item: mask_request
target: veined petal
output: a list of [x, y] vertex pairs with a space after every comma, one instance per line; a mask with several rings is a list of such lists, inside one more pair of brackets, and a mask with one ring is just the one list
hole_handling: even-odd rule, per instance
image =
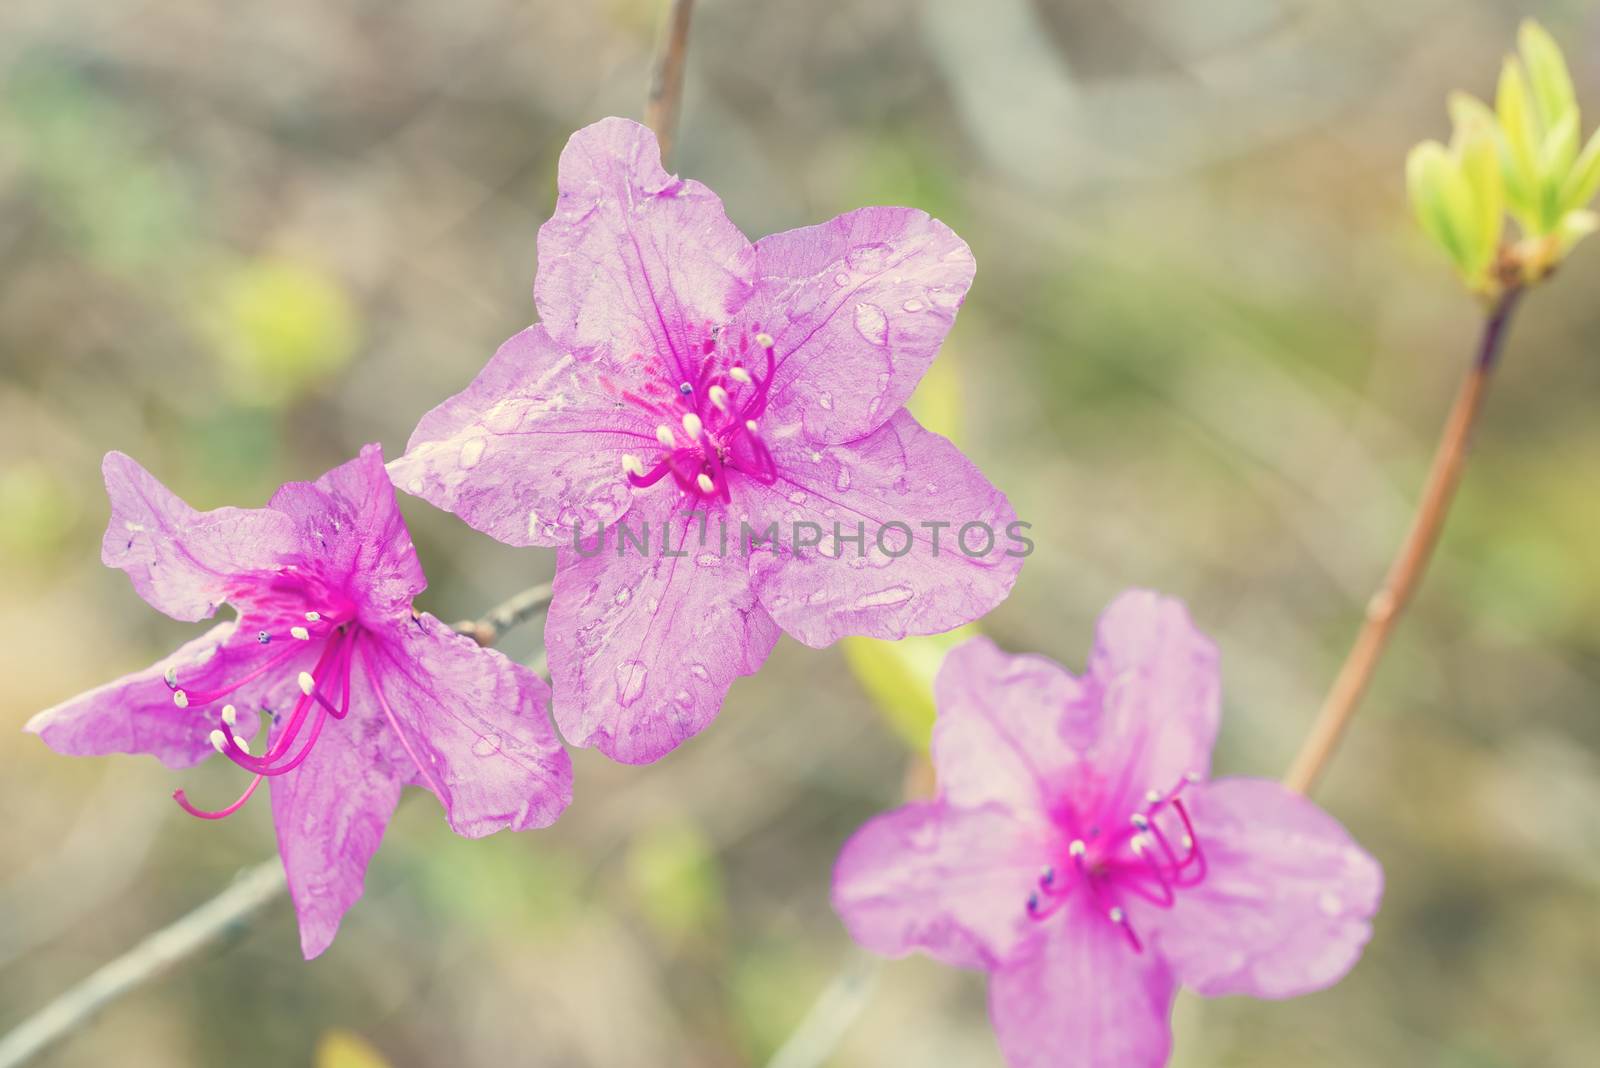
[[1155, 953], [1134, 953], [1117, 926], [1092, 909], [1086, 897], [1081, 897], [1047, 920], [1019, 957], [991, 975], [989, 991], [990, 1016], [1009, 1068], [1158, 1068], [1165, 1064], [1171, 1048], [1170, 1014], [1176, 983], [1167, 966]]
[[[206, 707], [179, 707], [165, 678], [170, 670], [181, 686], [197, 691], [213, 690], [243, 676], [281, 649], [260, 645], [253, 630], [243, 634], [235, 620], [219, 624], [149, 668], [120, 678], [33, 716], [24, 727], [60, 754], [85, 756], [127, 753], [152, 755], [171, 768], [191, 767], [214, 753], [208, 736], [220, 726], [221, 703]], [[275, 673], [235, 690], [227, 699], [245, 710], [262, 707], [274, 687], [282, 687], [283, 674]], [[258, 716], [240, 715], [236, 733], [247, 740], [257, 732]]]
[[656, 449], [655, 425], [638, 406], [624, 403], [620, 394], [631, 383], [612, 380], [592, 355], [559, 347], [540, 324], [511, 337], [467, 389], [426, 414], [413, 433], [405, 455], [389, 464], [397, 486], [457, 515], [476, 529], [510, 545], [569, 545], [575, 524], [610, 524], [626, 512], [633, 496], [621, 465], [623, 455]]
[[392, 770], [388, 753], [394, 741], [374, 719], [357, 720], [353, 717], [338, 730], [329, 732], [295, 771], [270, 779], [271, 805], [289, 888], [299, 922], [303, 953], [307, 960], [319, 956], [332, 942], [345, 912], [362, 896], [368, 864], [378, 848], [402, 791], [402, 781]]
[[919, 210], [899, 207], [869, 207], [843, 214], [828, 222], [761, 238], [755, 245], [757, 289], [742, 315], [773, 337], [779, 359], [773, 385], [773, 411], [779, 419], [799, 419], [808, 438], [818, 442], [845, 442], [874, 430], [904, 405], [941, 346], [974, 277], [975, 262], [966, 244], [948, 227]]
[[846, 843], [835, 866], [832, 903], [854, 939], [875, 953], [896, 958], [919, 949], [946, 963], [970, 968], [993, 967], [1008, 958], [1036, 926], [1026, 913], [1027, 898], [1037, 884], [1046, 831], [1042, 825], [1024, 823], [1000, 806], [966, 809], [942, 804], [919, 803], [905, 806], [870, 820]]
[[[426, 613], [413, 622], [394, 627], [362, 649], [360, 684], [380, 690], [422, 766], [411, 780], [436, 792], [456, 833], [476, 838], [504, 829], [521, 830], [549, 826], [572, 800], [572, 764], [548, 718], [549, 690], [536, 674], [494, 650], [481, 647]], [[383, 713], [371, 697], [362, 703], [367, 720]]]
[[1195, 628], [1182, 602], [1137, 589], [1119, 596], [1101, 615], [1085, 681], [1097, 689], [1102, 710], [1098, 734], [1094, 742], [1095, 763], [1107, 779], [1100, 797], [1116, 819], [1141, 807], [1137, 799], [1148, 790], [1166, 792], [1188, 775], [1206, 777], [1220, 720], [1220, 679], [1215, 645]]
[[948, 653], [934, 683], [938, 713], [931, 750], [943, 800], [966, 807], [998, 802], [1022, 814], [1044, 814], [1059, 797], [1062, 783], [1072, 777], [1098, 724], [1081, 682], [1053, 661], [1038, 655], [1007, 655], [985, 636], [969, 640]]
[[251, 585], [253, 575], [268, 573], [299, 548], [292, 519], [270, 510], [229, 508], [200, 513], [176, 496], [139, 464], [121, 452], [109, 452], [103, 460], [103, 475], [112, 510], [101, 551], [104, 564], [125, 570], [139, 595], [152, 606], [178, 620], [195, 621], [209, 616], [240, 587]]
[[700, 182], [676, 178], [662, 169], [657, 139], [644, 125], [609, 117], [575, 132], [560, 156], [556, 212], [539, 232], [535, 300], [543, 323], [560, 345], [602, 348], [618, 366], [639, 356], [667, 361], [680, 378], [691, 381], [708, 328], [724, 323], [744, 304], [751, 289], [752, 247], [725, 215], [720, 199]]
[[1185, 794], [1209, 871], [1201, 885], [1179, 892], [1172, 910], [1141, 909], [1137, 915], [1183, 984], [1205, 995], [1243, 994], [1266, 998], [1292, 997], [1331, 986], [1352, 969], [1371, 933], [1370, 921], [1379, 906], [1384, 878], [1379, 864], [1357, 845], [1341, 825], [1311, 801], [1271, 780], [1226, 779], [1199, 785]]
[[409, 614], [412, 598], [426, 588], [426, 580], [396, 499], [394, 489], [384, 464], [381, 447], [369, 443], [354, 460], [334, 468], [315, 481], [286, 483], [272, 497], [269, 507], [294, 519], [300, 531], [302, 566], [326, 582], [343, 583], [344, 591], [357, 599], [362, 622], [375, 627]]
[[639, 549], [631, 540], [620, 554], [617, 530], [608, 530], [604, 544], [587, 556], [596, 539], [588, 538], [583, 552], [571, 547], [560, 550], [546, 635], [558, 726], [571, 744], [595, 747], [624, 764], [656, 761], [714, 719], [734, 678], [756, 672], [775, 644], [780, 630], [754, 597], [735, 529], [724, 547], [715, 523], [682, 516], [676, 509], [690, 507], [658, 495], [665, 506], [653, 513], [638, 508], [618, 522], [635, 538], [648, 529], [648, 549]]
[[[801, 440], [773, 438], [779, 480], [769, 487], [752, 482], [741, 485], [741, 500], [757, 530], [777, 522], [784, 549], [751, 554], [750, 571], [755, 591], [781, 628], [804, 643], [819, 648], [851, 634], [893, 639], [948, 630], [984, 615], [1007, 596], [1022, 565], [1021, 551], [1008, 532], [1016, 517], [1005, 497], [947, 440], [924, 429], [903, 409], [867, 438], [813, 452]], [[821, 528], [822, 545], [793, 552], [797, 523]], [[835, 525], [846, 538], [864, 530], [864, 544], [835, 539]]]

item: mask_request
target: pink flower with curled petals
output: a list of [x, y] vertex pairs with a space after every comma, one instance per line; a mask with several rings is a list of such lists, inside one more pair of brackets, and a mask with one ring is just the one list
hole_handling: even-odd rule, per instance
[[[218, 752], [252, 775], [240, 798], [217, 811], [198, 808], [179, 789], [174, 797], [191, 815], [214, 820], [234, 813], [268, 780], [281, 853], [307, 959], [329, 946], [345, 911], [361, 896], [367, 869], [405, 784], [423, 786], [439, 797], [454, 831], [468, 837], [550, 825], [571, 800], [572, 767], [547, 717], [548, 690], [534, 673], [411, 608], [426, 583], [376, 444], [360, 455], [314, 482], [283, 485], [265, 509], [193, 510], [126, 455], [110, 452], [102, 465], [113, 511], [103, 544], [103, 561], [127, 572], [140, 596], [160, 611], [186, 622], [209, 617], [225, 602], [237, 613], [159, 663], [40, 713], [25, 726], [55, 750], [72, 755], [148, 753], [173, 768], [187, 768]], [[267, 739], [257, 751], [249, 744], [259, 729], [260, 711], [268, 715]]]
[[855, 940], [887, 957], [920, 950], [948, 963], [988, 971], [990, 1012], [1004, 1056], [1014, 1068], [1147, 1068], [1165, 1063], [1170, 1049], [1169, 1011], [1179, 983], [1203, 995], [1295, 996], [1328, 987], [1349, 972], [1369, 937], [1382, 890], [1382, 869], [1335, 820], [1307, 799], [1270, 780], [1207, 778], [1220, 711], [1216, 652], [1178, 602], [1130, 591], [1103, 614], [1087, 671], [1077, 678], [1042, 656], [1007, 656], [986, 639], [974, 639], [950, 652], [936, 682], [938, 716], [932, 754], [940, 787], [935, 801], [909, 805], [871, 820], [845, 845], [835, 868], [833, 903]]
[[[425, 415], [391, 472], [397, 483], [510, 545], [559, 546], [555, 593], [546, 629], [557, 722], [568, 739], [632, 764], [655, 760], [710, 723], [734, 678], [758, 669], [783, 631], [816, 648], [849, 634], [891, 638], [944, 631], [979, 617], [1005, 598], [1021, 565], [1010, 504], [952, 444], [921, 427], [903, 407], [953, 322], [976, 269], [969, 249], [947, 226], [912, 208], [870, 208], [749, 243], [707, 187], [665, 173], [654, 135], [636, 123], [613, 117], [577, 131], [561, 154], [557, 211], [539, 232], [536, 298], [541, 322], [508, 340], [468, 389]], [[745, 530], [778, 529], [784, 543], [745, 551]], [[583, 548], [574, 532], [592, 527], [616, 532]], [[659, 539], [627, 548], [624, 531]]]

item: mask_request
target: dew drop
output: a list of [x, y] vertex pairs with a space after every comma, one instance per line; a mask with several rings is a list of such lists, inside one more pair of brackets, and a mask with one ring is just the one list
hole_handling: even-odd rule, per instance
[[854, 323], [859, 334], [871, 344], [879, 346], [886, 344], [888, 327], [887, 315], [875, 305], [863, 302], [856, 305], [854, 316]]
[[905, 311], [914, 313], [922, 311], [927, 306], [920, 299], [912, 298], [905, 301], [901, 306]]
[[636, 702], [644, 690], [647, 674], [647, 667], [642, 663], [635, 660], [621, 662], [614, 671], [618, 702], [626, 708]]
[[853, 605], [854, 609], [859, 610], [880, 607], [891, 607], [905, 603], [912, 598], [913, 592], [909, 586], [893, 586], [877, 592], [863, 595], [855, 600]]
[[834, 405], [833, 398], [831, 392], [824, 391], [819, 395], [818, 400], [819, 406], [825, 410], [832, 410]]

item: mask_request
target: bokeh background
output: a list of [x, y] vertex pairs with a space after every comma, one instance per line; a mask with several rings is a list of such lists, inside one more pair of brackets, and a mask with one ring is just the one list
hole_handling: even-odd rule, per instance
[[[1218, 769], [1275, 776], [1287, 765], [1398, 537], [1476, 330], [1476, 310], [1412, 226], [1403, 200], [1402, 157], [1414, 140], [1446, 134], [1445, 91], [1488, 92], [1519, 18], [1537, 14], [1565, 44], [1593, 120], [1600, 119], [1600, 12], [1593, 3], [1466, 0], [702, 0], [695, 20], [676, 169], [710, 183], [749, 235], [803, 225], [870, 202], [918, 205], [950, 222], [976, 250], [978, 281], [918, 406], [1007, 490], [1038, 541], [1013, 597], [981, 625], [1002, 643], [1081, 665], [1097, 610], [1123, 586], [1150, 585], [1183, 597], [1223, 650], [1227, 705]], [[314, 476], [375, 439], [397, 454], [420, 413], [467, 382], [502, 340], [531, 320], [535, 230], [552, 208], [555, 157], [571, 130], [604, 114], [640, 115], [661, 5], [649, 0], [408, 0], [161, 3], [126, 0], [7, 0], [0, 11], [0, 1029], [274, 851], [264, 803], [219, 826], [187, 819], [168, 799], [175, 779], [150, 760], [58, 758], [18, 729], [36, 710], [155, 658], [191, 631], [149, 611], [97, 556], [106, 510], [97, 467], [106, 449], [128, 450], [199, 507], [258, 503], [282, 480]], [[785, 638], [761, 675], [738, 683], [714, 728], [653, 767], [626, 769], [579, 751], [577, 803], [552, 831], [456, 841], [427, 797], [406, 802], [332, 951], [308, 966], [282, 904], [233, 941], [108, 1009], [41, 1065], [735, 1066], [765, 1064], [807, 1015], [843, 1032], [829, 1065], [998, 1067], [979, 977], [916, 959], [874, 968], [855, 952], [826, 904], [831, 860], [853, 827], [898, 799], [915, 751], [915, 676], [930, 650], [853, 649], [878, 683], [899, 670], [899, 715], [884, 715], [840, 650], [810, 652]], [[1367, 956], [1340, 987], [1289, 1003], [1182, 1000], [1176, 1017], [1181, 1066], [1584, 1066], [1600, 1055], [1600, 357], [1600, 250], [1586, 248], [1524, 307], [1438, 561], [1320, 797], [1387, 866], [1388, 894]], [[433, 583], [421, 604], [448, 619], [473, 615], [552, 571], [551, 551], [505, 549], [416, 500], [402, 500]], [[178, 777], [199, 798], [231, 796], [239, 777], [212, 766]], [[537, 624], [507, 640], [513, 656], [537, 657]]]

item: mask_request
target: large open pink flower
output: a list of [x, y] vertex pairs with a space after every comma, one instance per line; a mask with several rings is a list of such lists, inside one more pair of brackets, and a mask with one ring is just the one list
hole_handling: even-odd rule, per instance
[[1007, 656], [986, 639], [975, 639], [951, 651], [937, 679], [938, 719], [932, 744], [939, 796], [876, 817], [848, 841], [836, 865], [833, 903], [856, 941], [889, 957], [920, 950], [950, 964], [989, 971], [991, 1017], [1007, 1061], [1016, 1068], [1147, 1068], [1165, 1063], [1170, 1048], [1169, 1009], [1179, 983], [1205, 995], [1295, 996], [1334, 984], [1353, 966], [1367, 940], [1382, 890], [1382, 871], [1332, 817], [1272, 780], [1207, 778], [1220, 712], [1215, 648], [1192, 625], [1181, 604], [1144, 592], [1123, 594], [1103, 615], [1086, 674], [1076, 677], [1042, 656]]
[[[424, 786], [438, 797], [455, 832], [470, 837], [551, 824], [571, 800], [572, 767], [548, 719], [548, 690], [535, 674], [411, 607], [426, 584], [376, 444], [315, 482], [285, 484], [264, 509], [193, 510], [125, 454], [108, 453], [103, 469], [113, 511], [103, 544], [103, 561], [127, 572], [141, 598], [165, 614], [188, 622], [210, 617], [226, 602], [237, 614], [155, 665], [40, 713], [26, 725], [56, 751], [74, 755], [146, 753], [180, 769], [220, 752], [252, 776], [238, 800], [218, 810], [199, 809], [179, 790], [175, 796], [186, 810], [205, 819], [229, 816], [268, 780], [279, 844], [308, 959], [329, 946], [345, 911], [361, 896], [366, 871], [405, 784]], [[252, 753], [261, 713], [269, 719], [267, 742]]]
[[[974, 274], [972, 253], [948, 227], [913, 208], [868, 208], [750, 244], [706, 186], [665, 173], [654, 136], [637, 123], [609, 118], [577, 132], [561, 154], [557, 211], [540, 231], [535, 296], [541, 322], [508, 340], [469, 388], [424, 416], [392, 472], [397, 483], [507, 544], [561, 546], [547, 635], [557, 720], [568, 739], [628, 762], [653, 761], [713, 719], [733, 679], [758, 669], [782, 630], [815, 647], [852, 633], [888, 638], [947, 630], [984, 614], [1006, 597], [1021, 563], [1007, 501], [953, 445], [918, 425], [903, 406], [943, 341]], [[746, 552], [746, 529], [757, 536], [776, 528], [777, 543]]]

